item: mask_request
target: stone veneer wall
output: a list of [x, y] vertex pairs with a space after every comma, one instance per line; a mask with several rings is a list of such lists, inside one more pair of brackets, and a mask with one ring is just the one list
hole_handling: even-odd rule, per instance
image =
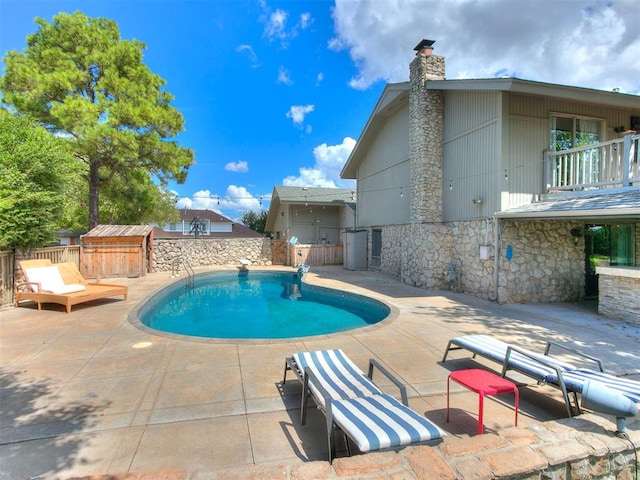
[[[487, 260], [480, 259], [480, 245], [491, 245], [493, 252], [495, 224], [492, 220], [481, 219], [444, 224], [433, 223], [381, 226], [382, 234], [381, 265], [378, 271], [398, 277], [404, 283], [421, 288], [454, 289], [494, 301], [494, 257]], [[584, 296], [585, 267], [584, 262], [584, 239], [580, 237], [578, 245], [574, 244], [570, 230], [580, 224], [574, 222], [558, 221], [503, 221], [500, 255], [498, 301], [502, 303], [574, 301]], [[460, 268], [460, 285], [446, 281], [445, 277], [449, 264], [456, 262]], [[513, 256], [510, 261], [505, 258], [508, 244], [512, 246]]]
[[451, 251], [452, 239], [450, 230], [445, 224], [416, 224], [394, 225], [382, 227], [382, 242], [380, 271], [400, 278], [403, 283], [426, 289], [433, 288], [449, 288], [444, 279], [444, 275], [447, 265], [451, 258]]
[[445, 58], [440, 56], [418, 53], [410, 66], [409, 119], [410, 181], [411, 189], [410, 202], [410, 222], [417, 223], [428, 221], [436, 222], [442, 219], [442, 173], [444, 117], [444, 93], [438, 90], [427, 90], [426, 83], [430, 80], [441, 80], [445, 78]]
[[[534, 303], [574, 301], [584, 297], [585, 275], [585, 250], [584, 237], [580, 237], [577, 246], [569, 231], [573, 228], [582, 227], [582, 223], [565, 221], [502, 221], [499, 293], [499, 302], [504, 303]], [[512, 245], [513, 255], [512, 260], [508, 261], [505, 256], [508, 245]]]
[[599, 282], [598, 313], [608, 317], [640, 325], [640, 278], [633, 278], [609, 275], [599, 275]]
[[639, 266], [640, 268], [640, 223], [636, 223], [635, 226], [635, 266]]
[[265, 238], [208, 239], [154, 239], [153, 272], [171, 271], [173, 259], [181, 256], [189, 262], [192, 267], [219, 265], [238, 265], [240, 259], [246, 259], [255, 265], [271, 265], [271, 239]]

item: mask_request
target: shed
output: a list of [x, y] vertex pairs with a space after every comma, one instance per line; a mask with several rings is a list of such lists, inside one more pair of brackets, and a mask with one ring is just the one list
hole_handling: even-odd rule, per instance
[[145, 276], [150, 270], [152, 264], [153, 246], [153, 227], [141, 225], [99, 225], [80, 238], [80, 269], [82, 274], [88, 277], [136, 277]]

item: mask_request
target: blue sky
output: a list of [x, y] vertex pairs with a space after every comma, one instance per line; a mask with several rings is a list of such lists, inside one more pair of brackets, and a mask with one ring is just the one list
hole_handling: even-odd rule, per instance
[[560, 0], [462, 0], [452, 1], [404, 0], [299, 0], [293, 1], [239, 0], [0, 0], [0, 53], [24, 49], [27, 35], [36, 31], [35, 16], [50, 21], [56, 13], [79, 10], [92, 17], [105, 17], [117, 21], [122, 38], [145, 42], [144, 62], [167, 82], [165, 89], [175, 96], [173, 105], [184, 114], [186, 128], [177, 141], [195, 151], [195, 162], [184, 185], [171, 185], [178, 195], [179, 207], [208, 208], [234, 219], [247, 210], [267, 209], [274, 185], [354, 188], [353, 182], [339, 179], [340, 171], [386, 83], [408, 81], [408, 65], [414, 56], [413, 47], [423, 38], [436, 39], [435, 53], [447, 57], [447, 78], [485, 78], [505, 76], [640, 94], [640, 7], [637, 0], [608, 1]]

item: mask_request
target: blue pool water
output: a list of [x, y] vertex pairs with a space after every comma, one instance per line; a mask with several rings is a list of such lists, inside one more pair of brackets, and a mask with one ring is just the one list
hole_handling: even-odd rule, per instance
[[196, 276], [193, 287], [186, 287], [182, 280], [155, 295], [139, 311], [139, 319], [145, 325], [153, 329], [183, 335], [212, 338], [279, 339], [320, 335], [344, 331], [376, 323], [389, 316], [390, 308], [377, 300], [354, 294], [301, 283], [296, 273], [255, 272], [242, 271], [238, 273], [216, 273]]

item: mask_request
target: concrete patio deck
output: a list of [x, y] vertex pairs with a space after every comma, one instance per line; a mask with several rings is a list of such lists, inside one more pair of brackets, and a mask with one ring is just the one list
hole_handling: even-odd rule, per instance
[[[305, 427], [299, 425], [300, 384], [293, 379], [282, 386], [284, 359], [295, 351], [341, 347], [364, 371], [369, 358], [377, 358], [407, 385], [411, 406], [448, 432], [445, 441], [477, 435], [477, 395], [452, 384], [451, 423], [445, 423], [446, 377], [451, 370], [481, 366], [495, 371], [498, 365], [470, 358], [468, 352], [453, 352], [445, 364], [440, 363], [448, 339], [461, 334], [486, 333], [531, 349], [540, 349], [549, 338], [603, 359], [608, 371], [640, 380], [640, 327], [603, 318], [589, 304], [499, 305], [452, 291], [426, 291], [401, 284], [397, 279], [370, 272], [351, 272], [338, 267], [315, 267], [306, 277], [310, 283], [371, 295], [393, 305], [396, 316], [380, 325], [339, 334], [282, 341], [225, 341], [182, 339], [138, 329], [128, 318], [151, 293], [173, 281], [168, 273], [154, 273], [141, 278], [115, 280], [129, 285], [129, 299], [98, 301], [76, 307], [66, 315], [59, 306], [49, 305], [42, 312], [28, 305], [0, 310], [0, 479], [53, 478], [112, 475], [107, 478], [134, 478], [147, 472], [166, 472], [150, 478], [215, 478], [215, 472], [234, 467], [292, 465], [327, 459], [325, 417], [311, 409]], [[519, 428], [567, 416], [558, 390], [532, 385], [531, 380], [513, 376], [521, 385]], [[506, 395], [485, 400], [485, 432], [496, 432], [513, 426], [513, 395]], [[636, 422], [629, 429], [640, 430]]]

